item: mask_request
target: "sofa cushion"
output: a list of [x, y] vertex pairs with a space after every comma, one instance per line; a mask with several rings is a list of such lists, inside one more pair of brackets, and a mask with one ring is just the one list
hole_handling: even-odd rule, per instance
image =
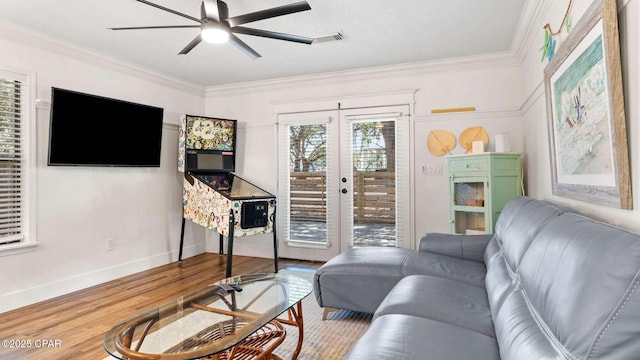
[[529, 305], [525, 295], [519, 290], [515, 290], [508, 295], [497, 311], [492, 308], [492, 313], [497, 340], [500, 348], [500, 355], [502, 360], [560, 360], [575, 359], [567, 354], [561, 346], [551, 338], [545, 335], [545, 331], [540, 326], [544, 326], [529, 309]]
[[[531, 314], [541, 326], [521, 333], [526, 337], [528, 332], [543, 332], [551, 341], [577, 358], [600, 359], [627, 359], [638, 358], [640, 350], [640, 292], [638, 288], [640, 280], [640, 236], [572, 213], [566, 213], [549, 222], [537, 235], [522, 259], [519, 272], [522, 291]], [[522, 359], [517, 357], [508, 357], [507, 359]]]
[[317, 302], [322, 307], [330, 307], [370, 313], [374, 313], [382, 301], [398, 281], [409, 275], [431, 275], [456, 280], [479, 287], [484, 287], [485, 268], [482, 263], [454, 258], [449, 256], [398, 248], [356, 248], [350, 249], [329, 261], [316, 271], [313, 284]]
[[466, 284], [458, 281], [425, 275], [412, 275], [404, 278], [394, 287], [375, 313], [374, 318], [389, 314], [403, 314], [417, 316], [434, 320], [458, 326], [495, 338], [495, 334], [486, 292], [483, 288]]
[[348, 250], [324, 264], [315, 274], [313, 283], [315, 296], [320, 306], [351, 310], [370, 313], [374, 313], [377, 308], [384, 298], [397, 282], [404, 276], [403, 265], [412, 251], [400, 248], [359, 248]]
[[[519, 265], [521, 259], [534, 237], [545, 225], [550, 220], [569, 210], [548, 202], [533, 199], [526, 197], [520, 197], [512, 200], [505, 205], [497, 221], [495, 229], [495, 237], [503, 252], [508, 266], [515, 272]], [[485, 264], [487, 261], [486, 256], [493, 255], [485, 253]]]
[[518, 275], [518, 267], [522, 258], [536, 235], [549, 221], [570, 210], [548, 202], [536, 200], [526, 197], [519, 197], [506, 204], [499, 217], [496, 226], [496, 233], [485, 249], [484, 258], [486, 268], [485, 285], [488, 294], [490, 306], [494, 312], [499, 311], [507, 296], [516, 290], [519, 282]]
[[502, 250], [495, 237], [493, 238], [487, 246], [486, 254], [485, 258], [487, 271], [485, 277], [485, 289], [488, 295], [489, 303], [493, 311], [498, 311], [508, 295], [515, 290], [518, 285], [517, 275], [510, 268], [504, 258]]
[[426, 252], [418, 251], [412, 251], [407, 256], [403, 268], [404, 275], [430, 275], [458, 281], [468, 284], [485, 288], [484, 280], [486, 272], [485, 264], [470, 260], [465, 260], [449, 256]]
[[365, 333], [352, 348], [345, 358], [351, 360], [389, 359], [398, 360], [500, 360], [498, 349], [495, 339], [480, 333], [442, 322], [415, 316], [400, 314], [391, 314], [377, 317]]
[[480, 262], [484, 262], [484, 255], [487, 244], [492, 238], [494, 234], [466, 235], [460, 235], [453, 237], [449, 234], [433, 233], [427, 233], [420, 239], [418, 251], [427, 252], [450, 256], [460, 259]]

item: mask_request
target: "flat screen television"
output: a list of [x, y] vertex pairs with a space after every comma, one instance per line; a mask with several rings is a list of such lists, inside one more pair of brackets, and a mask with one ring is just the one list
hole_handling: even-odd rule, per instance
[[160, 167], [160, 162], [163, 115], [163, 108], [156, 107], [58, 88], [52, 88], [48, 159], [48, 165], [65, 166], [145, 167]]

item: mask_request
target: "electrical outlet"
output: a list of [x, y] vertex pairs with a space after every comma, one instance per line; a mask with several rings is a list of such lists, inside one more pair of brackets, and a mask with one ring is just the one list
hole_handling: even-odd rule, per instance
[[115, 239], [111, 238], [110, 238], [108, 239], [107, 240], [107, 249], [108, 251], [112, 251], [115, 250], [115, 244], [116, 246]]
[[422, 168], [422, 172], [424, 175], [441, 176], [443, 175], [443, 166], [441, 165], [423, 165]]

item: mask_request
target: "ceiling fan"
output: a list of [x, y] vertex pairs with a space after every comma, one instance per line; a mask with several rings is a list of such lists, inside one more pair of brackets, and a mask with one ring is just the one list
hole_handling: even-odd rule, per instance
[[163, 10], [199, 23], [199, 25], [146, 26], [140, 27], [118, 27], [109, 29], [116, 30], [162, 29], [171, 28], [200, 28], [201, 32], [178, 54], [187, 54], [202, 41], [214, 43], [224, 43], [228, 41], [255, 60], [262, 56], [237, 37], [235, 33], [308, 44], [313, 42], [312, 38], [246, 27], [240, 25], [265, 19], [286, 15], [311, 9], [310, 5], [305, 1], [298, 2], [273, 8], [250, 13], [229, 18], [228, 5], [222, 0], [203, 0], [201, 6], [201, 19], [196, 18], [145, 0], [135, 0], [141, 3]]

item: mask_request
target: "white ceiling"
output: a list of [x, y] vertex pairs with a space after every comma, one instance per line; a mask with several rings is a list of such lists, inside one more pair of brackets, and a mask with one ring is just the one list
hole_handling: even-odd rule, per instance
[[[173, 25], [192, 25], [196, 23], [181, 17], [132, 0], [0, 0], [0, 20], [140, 66], [165, 75], [203, 86], [210, 86], [388, 65], [429, 61], [509, 51], [526, 0], [396, 0], [307, 0], [313, 10], [251, 23], [244, 26], [311, 37], [341, 31], [345, 36], [345, 40], [307, 45], [243, 35], [237, 36], [263, 56], [254, 61], [230, 44], [217, 45], [202, 43], [186, 55], [177, 55], [198, 33], [199, 29], [179, 29], [112, 31], [107, 27]], [[231, 17], [291, 3], [299, 0], [227, 0]], [[200, 14], [200, 0], [150, 0], [155, 3], [198, 18]]]

